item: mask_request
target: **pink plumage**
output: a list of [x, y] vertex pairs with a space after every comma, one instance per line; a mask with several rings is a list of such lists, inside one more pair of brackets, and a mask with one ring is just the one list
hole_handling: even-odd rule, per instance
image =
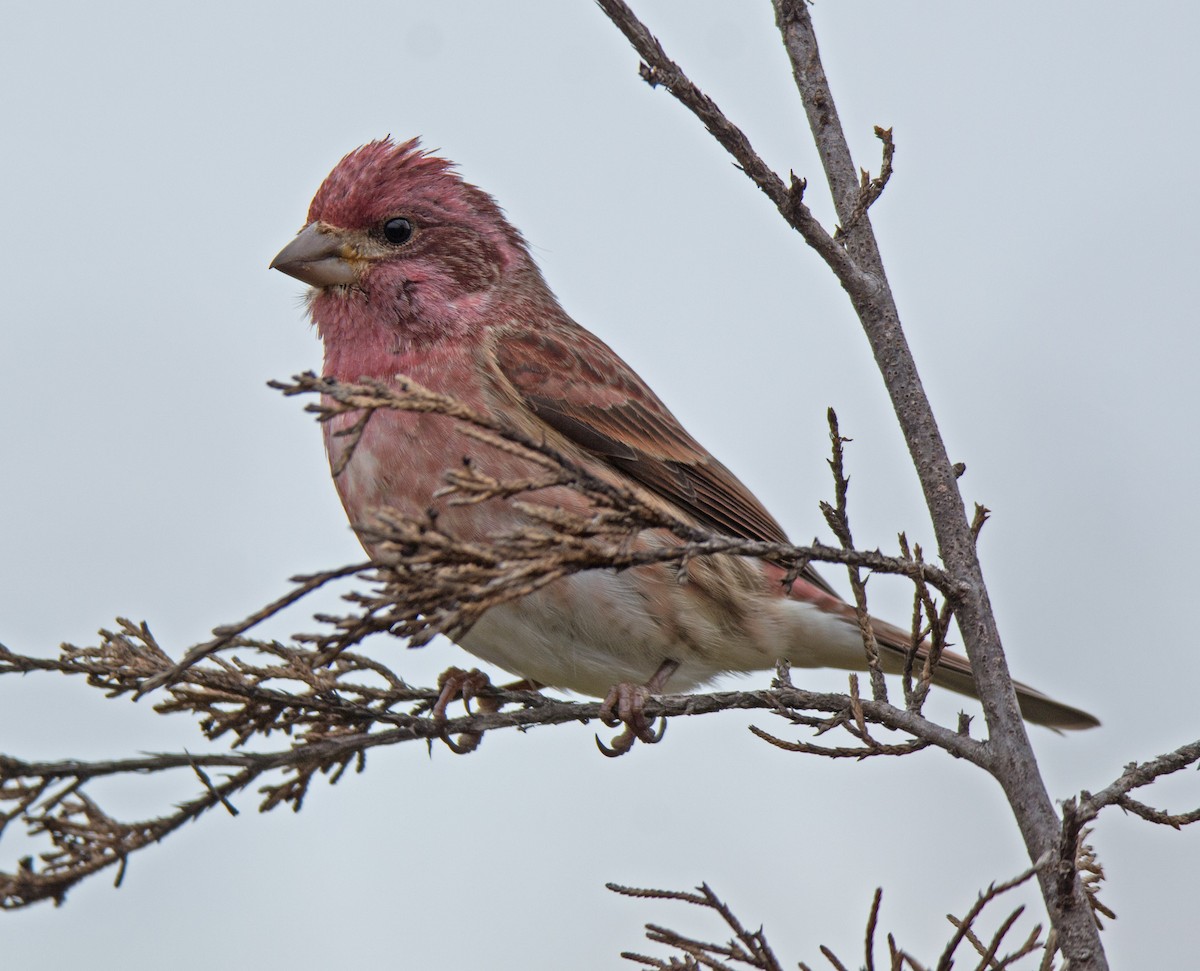
[[[722, 534], [785, 542], [783, 530], [746, 487], [690, 435], [632, 369], [609, 347], [566, 315], [547, 286], [520, 235], [488, 194], [462, 180], [450, 163], [422, 152], [416, 139], [398, 145], [386, 139], [365, 145], [343, 158], [315, 194], [305, 227], [271, 265], [311, 285], [310, 309], [325, 348], [325, 373], [350, 383], [365, 377], [388, 382], [400, 373], [551, 444], [597, 475], [628, 486], [686, 519]], [[770, 669], [781, 656], [797, 666], [863, 669], [865, 655], [853, 613], [810, 568], [785, 591], [778, 566], [729, 556], [697, 559], [682, 578], [673, 565], [583, 573], [559, 580], [535, 594], [490, 610], [459, 642], [472, 654], [537, 683], [603, 696], [620, 682], [684, 691], [726, 672]], [[498, 478], [521, 477], [529, 471], [519, 459], [470, 442], [444, 416], [377, 412], [336, 484], [352, 524], [362, 524], [380, 506], [419, 516], [434, 503], [445, 472], [469, 455]], [[509, 499], [441, 509], [438, 521], [464, 538], [480, 540], [523, 521]], [[1095, 718], [1020, 684], [1017, 692], [1026, 719], [1059, 728], [1090, 728]], [[935, 679], [953, 690], [974, 694], [968, 660], [947, 651]], [[900, 670], [908, 642], [906, 632], [875, 621], [886, 670]], [[538, 494], [542, 502], [583, 509], [579, 494], [561, 488]], [[345, 446], [328, 422], [325, 442], [334, 463]], [[639, 543], [665, 542], [659, 534], [642, 534]]]

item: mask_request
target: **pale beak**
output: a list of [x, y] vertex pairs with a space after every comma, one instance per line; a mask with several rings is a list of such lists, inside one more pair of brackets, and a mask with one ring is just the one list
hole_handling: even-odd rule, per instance
[[278, 270], [314, 287], [355, 284], [358, 280], [356, 268], [349, 258], [353, 257], [353, 251], [347, 242], [318, 223], [313, 222], [300, 231], [296, 237], [280, 251], [270, 264], [270, 268]]

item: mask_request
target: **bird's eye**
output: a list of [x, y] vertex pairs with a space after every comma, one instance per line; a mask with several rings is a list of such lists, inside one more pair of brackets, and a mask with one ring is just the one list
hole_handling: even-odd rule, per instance
[[412, 222], [408, 219], [403, 217], [395, 217], [386, 221], [383, 226], [383, 233], [386, 240], [393, 245], [399, 245], [405, 243], [412, 237], [414, 229]]

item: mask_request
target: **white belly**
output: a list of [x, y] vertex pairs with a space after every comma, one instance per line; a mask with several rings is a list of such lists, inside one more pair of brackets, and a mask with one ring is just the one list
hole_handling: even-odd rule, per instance
[[798, 666], [862, 667], [863, 647], [856, 626], [805, 602], [765, 596], [754, 597], [743, 623], [733, 627], [721, 621], [721, 614], [685, 583], [664, 603], [662, 584], [645, 583], [636, 571], [589, 571], [566, 578], [518, 601], [494, 607], [459, 641], [465, 650], [522, 678], [594, 696], [604, 696], [617, 682], [646, 683], [668, 658], [680, 665], [665, 687], [669, 691], [685, 691], [725, 673], [771, 669], [782, 656]]

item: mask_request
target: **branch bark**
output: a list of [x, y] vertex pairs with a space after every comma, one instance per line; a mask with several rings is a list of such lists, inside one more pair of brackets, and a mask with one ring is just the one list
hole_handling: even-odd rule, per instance
[[[803, 202], [804, 181], [793, 177], [790, 190], [753, 150], [746, 136], [696, 87], [622, 0], [597, 0], [600, 6], [645, 61], [640, 74], [651, 84], [661, 84], [698, 117], [839, 278], [859, 318], [888, 391], [922, 487], [944, 566], [964, 589], [956, 614], [987, 719], [992, 773], [1006, 794], [1032, 862], [1056, 851], [1062, 825], [1043, 782], [1022, 720], [957, 478], [903, 331], [867, 210], [882, 190], [883, 176], [874, 182], [858, 176], [823, 67], [807, 0], [772, 0], [777, 22], [843, 230], [834, 236], [823, 230]], [[1107, 969], [1107, 961], [1079, 879], [1065, 889], [1049, 873], [1039, 872], [1039, 883], [1061, 949], [1073, 969]], [[878, 130], [884, 145], [884, 168], [889, 174], [894, 146], [890, 131]]]
[[[897, 415], [929, 509], [941, 558], [948, 572], [963, 584], [963, 596], [957, 607], [958, 621], [984, 710], [993, 762], [992, 770], [1011, 807], [1032, 862], [1054, 852], [1062, 826], [1043, 781], [1022, 720], [956, 475], [902, 329], [868, 213], [856, 211], [862, 191], [821, 60], [809, 9], [805, 0], [773, 0], [778, 23], [840, 221], [849, 227], [842, 240], [861, 277], [872, 279], [874, 287], [843, 283], [860, 320]], [[1074, 969], [1107, 969], [1107, 960], [1081, 884], [1077, 878], [1065, 894], [1050, 873], [1038, 872], [1039, 883], [1064, 956]]]

